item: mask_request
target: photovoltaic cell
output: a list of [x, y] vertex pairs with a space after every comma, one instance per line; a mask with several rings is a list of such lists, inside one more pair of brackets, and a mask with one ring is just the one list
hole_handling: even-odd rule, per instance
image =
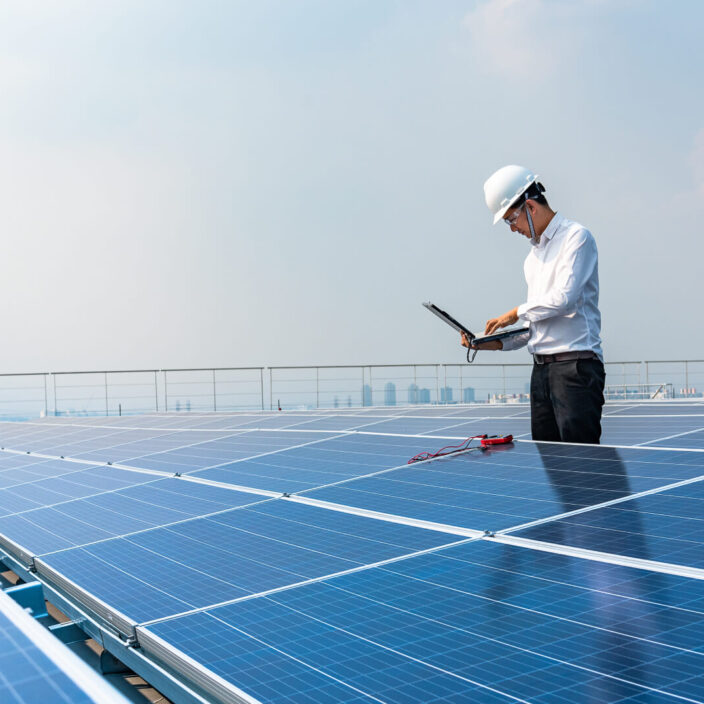
[[51, 552], [103, 540], [230, 509], [235, 507], [262, 501], [265, 497], [166, 477], [117, 491], [109, 491], [81, 499], [62, 502], [48, 507], [33, 509], [0, 518], [0, 534], [6, 536], [23, 549], [21, 557], [42, 555]]
[[0, 515], [7, 515], [101, 493], [117, 490], [153, 481], [155, 476], [143, 473], [128, 471], [106, 466], [91, 467], [74, 463], [65, 463], [72, 471], [43, 479], [36, 479], [0, 489]]
[[127, 704], [127, 700], [120, 695], [104, 680], [86, 666], [61, 643], [47, 632], [7, 596], [0, 591], [0, 700], [5, 704], [36, 704], [40, 702], [50, 702], [54, 704]]
[[428, 441], [422, 438], [411, 438], [353, 434], [328, 439], [320, 438], [320, 442], [258, 458], [195, 473], [200, 478], [269, 490], [292, 493], [406, 464], [410, 457], [427, 448]]
[[158, 528], [126, 538], [117, 538], [90, 546], [57, 552], [44, 557], [40, 561], [135, 622], [139, 622], [225, 601], [457, 541], [457, 537], [438, 532], [344, 514], [285, 501], [277, 501], [231, 511], [211, 518], [193, 520], [167, 528]]
[[671, 490], [655, 493], [607, 507], [585, 512], [568, 518], [539, 525], [516, 533], [520, 537], [638, 558], [678, 564], [704, 569], [704, 521], [702, 517], [702, 507], [704, 503], [704, 481], [697, 481]]
[[[700, 580], [680, 580], [642, 571], [598, 564], [593, 575], [581, 560], [477, 541], [455, 548], [364, 571], [140, 628], [138, 635], [144, 648], [161, 653], [161, 640], [174, 645], [224, 679], [269, 702], [315, 701], [322, 674], [332, 682], [347, 684], [350, 692], [336, 691], [337, 701], [349, 701], [361, 690], [388, 702], [425, 701], [501, 701], [502, 697], [534, 702], [579, 701], [677, 701], [677, 696], [699, 701], [704, 683], [701, 648], [693, 650], [688, 646], [698, 642], [704, 612], [682, 609], [677, 595], [673, 604], [667, 602], [667, 588], [681, 589], [701, 607], [704, 592]], [[281, 689], [266, 687], [280, 676], [284, 679]]]
[[312, 498], [360, 508], [479, 530], [496, 531], [631, 495], [704, 473], [704, 454], [695, 453], [620, 449], [587, 445], [577, 446], [536, 443], [518, 443], [512, 446], [502, 446], [483, 452], [477, 451], [444, 458], [304, 493]]
[[[214, 466], [273, 452], [292, 447], [325, 440], [326, 435], [321, 433], [248, 431], [228, 436], [224, 438], [207, 440], [196, 445], [191, 445], [167, 451], [126, 458], [122, 463], [139, 467], [161, 471], [187, 473]], [[334, 437], [333, 432], [327, 437]]]
[[704, 430], [698, 430], [698, 431], [672, 437], [654, 442], [648, 444], [654, 447], [679, 447], [693, 449], [704, 450]]

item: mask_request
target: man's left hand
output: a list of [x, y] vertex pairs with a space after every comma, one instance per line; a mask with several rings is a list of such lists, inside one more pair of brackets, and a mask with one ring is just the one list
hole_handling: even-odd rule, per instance
[[518, 321], [518, 316], [517, 307], [497, 318], [487, 321], [484, 333], [485, 336], [490, 335], [502, 328], [506, 327], [515, 323]]

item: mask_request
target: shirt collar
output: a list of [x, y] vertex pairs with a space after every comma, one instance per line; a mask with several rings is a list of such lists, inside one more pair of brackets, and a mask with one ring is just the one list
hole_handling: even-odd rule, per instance
[[563, 218], [557, 211], [543, 232], [541, 236], [541, 243], [552, 238], [558, 229]]

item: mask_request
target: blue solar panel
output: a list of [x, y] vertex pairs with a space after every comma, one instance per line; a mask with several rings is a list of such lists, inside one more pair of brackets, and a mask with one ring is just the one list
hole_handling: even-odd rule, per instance
[[58, 503], [50, 507], [29, 510], [0, 518], [0, 533], [6, 536], [23, 549], [21, 557], [39, 555], [135, 532], [261, 501], [266, 497], [170, 478], [165, 478], [125, 489], [96, 494], [86, 498]]
[[704, 481], [698, 481], [670, 490], [656, 493], [607, 507], [585, 512], [566, 519], [546, 523], [517, 533], [521, 537], [650, 560], [674, 563], [704, 569], [704, 521], [701, 516], [704, 503]]
[[6, 595], [0, 592], [0, 701], [4, 704], [36, 704], [40, 702], [74, 704], [108, 704], [128, 704], [126, 700], [86, 666], [62, 644], [47, 632]]
[[292, 493], [370, 473], [405, 465], [410, 457], [427, 448], [430, 441], [422, 438], [411, 438], [353, 434], [325, 440], [306, 446], [251, 460], [243, 461], [199, 472], [194, 475], [201, 478], [262, 489]]
[[[480, 541], [443, 551], [246, 601], [138, 629], [142, 646], [159, 653], [159, 643], [150, 638], [152, 634], [174, 645], [224, 679], [269, 703], [315, 701], [323, 676], [350, 689], [336, 691], [334, 701], [351, 701], [362, 690], [389, 702], [504, 701], [511, 697], [530, 702], [591, 701], [603, 703], [629, 701], [676, 701], [676, 697], [689, 697], [696, 701], [703, 691], [701, 634], [704, 612], [682, 607], [679, 594], [696, 595], [696, 604], [701, 607], [704, 589], [700, 580], [685, 580], [642, 571], [593, 563]], [[676, 590], [670, 602], [667, 589]]]
[[66, 501], [124, 488], [153, 481], [154, 476], [144, 473], [127, 471], [105, 466], [92, 467], [69, 462], [63, 463], [73, 470], [64, 474], [44, 479], [38, 479], [0, 489], [0, 515], [7, 515], [35, 508], [47, 506]]
[[519, 443], [512, 446], [500, 446], [495, 450], [472, 452], [407, 467], [373, 477], [359, 479], [305, 493], [313, 498], [360, 508], [479, 530], [499, 530], [619, 498], [704, 473], [704, 454], [655, 450], [618, 450], [608, 447], [526, 443]]
[[690, 432], [654, 442], [649, 443], [650, 446], [659, 447], [679, 447], [693, 449], [704, 450], [704, 430], [699, 430], [694, 432]]
[[456, 541], [457, 536], [320, 509], [287, 501], [276, 502], [235, 510], [211, 518], [194, 520], [166, 528], [158, 528], [126, 538], [117, 538], [83, 548], [76, 548], [45, 556], [41, 561], [134, 621], [139, 622], [260, 592]]
[[[16, 543], [18, 558], [36, 555], [39, 574], [100, 619], [130, 634], [133, 625], [164, 618], [139, 635], [145, 649], [184, 673], [196, 665], [173, 654], [180, 649], [224, 678], [267, 702], [367, 701], [480, 702], [668, 701], [674, 696], [702, 699], [704, 582], [482, 540], [401, 560], [397, 558], [459, 541], [456, 536], [172, 478], [0, 453], [0, 533]], [[529, 407], [508, 405], [392, 408], [306, 412], [182, 415], [62, 420], [0, 425], [0, 445], [113, 462], [264, 490], [293, 493], [354, 507], [479, 530], [507, 530], [537, 519], [547, 521], [515, 535], [704, 569], [703, 533], [699, 528], [704, 481], [555, 520], [551, 517], [704, 475], [704, 452], [525, 443], [407, 466], [410, 456], [452, 443], [434, 435], [461, 438], [479, 433], [529, 434]], [[603, 443], [684, 446], [697, 443], [704, 415], [687, 406], [606, 406]], [[396, 561], [381, 567], [367, 567], [388, 558]], [[364, 566], [364, 570], [333, 578], [328, 577]], [[223, 682], [212, 678], [213, 697]]]
[[171, 452], [177, 452], [180, 448], [185, 452], [192, 447], [191, 454], [195, 453], [196, 449], [217, 441], [226, 442], [227, 438], [236, 436], [241, 431], [203, 431], [189, 430], [175, 431], [171, 429], [157, 434], [153, 431], [128, 430], [117, 433], [118, 437], [114, 437], [114, 441], [97, 442], [91, 447], [76, 448], [75, 454], [67, 450], [64, 454], [76, 456], [82, 459], [99, 462], [125, 463], [130, 464], [132, 459], [149, 455], [159, 456], [164, 453]]
[[320, 441], [335, 434], [294, 432], [256, 431], [252, 430], [206, 441], [172, 450], [166, 450], [155, 453], [132, 456], [123, 460], [124, 464], [167, 472], [177, 472], [184, 473], [224, 464], [237, 460], [269, 453], [291, 447]]

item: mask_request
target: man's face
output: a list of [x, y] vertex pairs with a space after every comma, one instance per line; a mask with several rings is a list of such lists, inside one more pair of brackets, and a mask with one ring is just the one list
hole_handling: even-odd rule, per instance
[[530, 232], [526, 216], [525, 211], [528, 206], [527, 202], [525, 202], [517, 207], [509, 209], [504, 217], [504, 221], [509, 225], [512, 232], [518, 232], [529, 239], [531, 238]]

